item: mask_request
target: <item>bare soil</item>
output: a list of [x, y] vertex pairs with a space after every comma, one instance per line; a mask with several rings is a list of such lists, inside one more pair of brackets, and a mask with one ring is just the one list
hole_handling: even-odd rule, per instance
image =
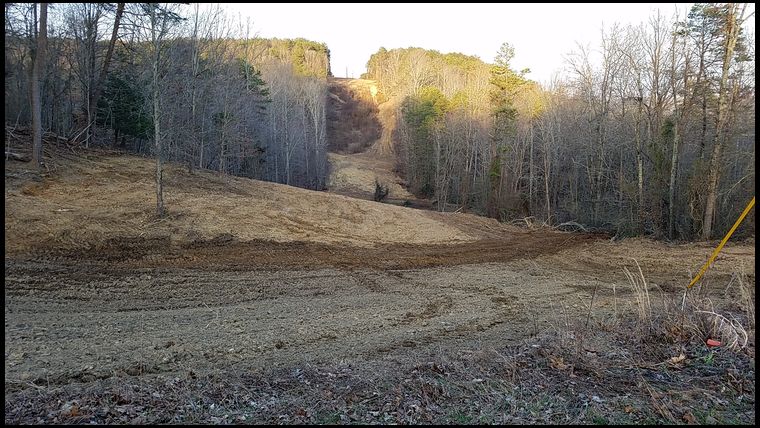
[[[669, 245], [644, 239], [610, 242], [607, 236], [516, 228], [469, 215], [426, 212], [243, 179], [217, 177], [208, 173], [187, 174], [174, 165], [168, 170], [167, 201], [170, 217], [159, 221], [152, 217], [151, 161], [114, 153], [51, 157], [49, 173], [36, 174], [23, 162], [6, 161], [5, 260], [5, 423], [193, 423], [346, 423], [357, 422], [432, 423], [509, 423], [690, 422], [754, 422], [754, 329], [745, 352], [708, 354], [702, 342], [665, 342], [650, 353], [651, 340], [623, 344], [614, 333], [628, 328], [612, 322], [634, 312], [635, 297], [621, 269], [640, 266], [654, 296], [677, 296], [710, 252], [712, 244]], [[742, 315], [737, 274], [754, 283], [754, 243], [730, 243], [699, 289], [722, 311]], [[657, 367], [681, 351], [686, 354], [685, 366], [668, 371]]]
[[402, 201], [414, 201], [416, 197], [406, 190], [404, 183], [393, 170], [393, 160], [387, 156], [380, 156], [367, 152], [346, 155], [335, 153], [328, 154], [331, 169], [328, 184], [328, 190], [332, 193], [340, 194], [362, 199], [372, 200], [374, 194], [376, 181], [389, 189], [388, 198]]
[[[241, 241], [262, 240], [280, 242], [307, 242], [365, 247], [387, 244], [445, 244], [469, 242], [504, 235], [515, 229], [491, 220], [489, 229], [473, 234], [443, 221], [433, 213], [288, 186], [236, 177], [222, 176], [206, 171], [189, 172], [174, 164], [165, 169], [165, 200], [168, 216], [162, 220], [155, 217], [154, 165], [151, 160], [135, 156], [106, 152], [95, 155], [79, 156], [64, 153], [49, 161], [50, 173], [38, 174], [27, 163], [11, 161], [6, 165], [5, 200], [5, 250], [13, 254], [32, 251], [38, 243], [44, 248], [78, 249], [117, 239], [161, 240], [170, 239], [172, 243], [189, 243], [199, 240], [224, 239], [228, 236]], [[457, 217], [466, 229], [469, 217], [476, 225], [484, 221], [474, 216]]]
[[372, 96], [372, 89], [378, 91], [377, 81], [362, 79], [348, 79], [332, 78], [330, 82], [330, 108], [331, 114], [328, 118], [328, 139], [330, 143], [328, 158], [330, 166], [330, 173], [327, 184], [329, 192], [367, 200], [373, 200], [376, 182], [389, 189], [386, 202], [398, 205], [412, 206], [416, 208], [434, 209], [430, 201], [418, 199], [405, 188], [405, 184], [395, 170], [395, 157], [392, 137], [396, 126], [396, 112], [399, 102], [395, 99], [387, 100], [385, 94], [378, 92]]
[[376, 82], [369, 80], [337, 78], [328, 78], [327, 132], [328, 150], [339, 153], [355, 153], [364, 151], [382, 136], [382, 126], [378, 117], [378, 108], [376, 99], [371, 88], [375, 88], [375, 96], [377, 91]]

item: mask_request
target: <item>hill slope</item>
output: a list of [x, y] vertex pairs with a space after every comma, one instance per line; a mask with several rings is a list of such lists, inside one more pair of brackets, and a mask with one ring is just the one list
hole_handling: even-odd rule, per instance
[[395, 161], [393, 151], [392, 135], [396, 125], [395, 113], [398, 103], [394, 100], [387, 100], [385, 94], [380, 93], [375, 80], [331, 78], [329, 82], [328, 117], [328, 158], [331, 168], [328, 186], [329, 192], [365, 199], [373, 199], [376, 179], [389, 188], [388, 198], [397, 201], [412, 201], [414, 206], [423, 206], [404, 186], [404, 182], [394, 171]]
[[422, 211], [272, 183], [197, 171], [191, 174], [177, 165], [167, 165], [165, 173], [165, 195], [168, 217], [160, 220], [155, 217], [154, 162], [149, 159], [114, 152], [75, 156], [62, 152], [47, 159], [51, 172], [39, 178], [26, 162], [6, 161], [5, 248], [8, 253], [24, 252], [34, 248], [90, 248], [99, 243], [122, 239], [166, 239], [175, 244], [214, 240], [300, 242], [367, 247], [383, 244], [454, 244], [492, 238], [520, 230], [488, 219], [462, 214], [444, 214]]

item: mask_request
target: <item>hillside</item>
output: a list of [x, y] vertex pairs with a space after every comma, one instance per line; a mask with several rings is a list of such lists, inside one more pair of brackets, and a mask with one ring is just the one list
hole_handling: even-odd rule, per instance
[[444, 214], [422, 211], [272, 183], [199, 171], [192, 173], [176, 165], [168, 165], [165, 172], [165, 198], [169, 217], [158, 221], [154, 216], [155, 194], [154, 183], [155, 165], [153, 160], [115, 152], [91, 152], [87, 155], [75, 155], [60, 148], [47, 160], [51, 171], [38, 178], [25, 162], [10, 161], [6, 164], [5, 251], [11, 254], [23, 253], [38, 248], [92, 248], [104, 243], [134, 239], [163, 239], [175, 245], [216, 240], [294, 242], [371, 247], [384, 244], [455, 244], [495, 238], [519, 230], [492, 220], [464, 214]]
[[376, 181], [389, 189], [388, 198], [390, 202], [407, 204], [416, 207], [430, 208], [429, 202], [419, 200], [405, 188], [405, 182], [397, 175], [392, 136], [396, 126], [396, 112], [398, 104], [396, 99], [388, 99], [387, 95], [379, 90], [375, 80], [331, 78], [329, 82], [327, 129], [330, 169], [328, 188], [329, 192], [365, 199], [373, 199]]
[[328, 107], [327, 122], [328, 150], [333, 153], [350, 154], [366, 151], [381, 135], [383, 126], [378, 117], [377, 88], [374, 81], [358, 79], [332, 78], [328, 80]]
[[330, 68], [330, 52], [326, 44], [301, 38], [291, 39], [282, 39], [274, 38], [270, 39], [256, 38], [250, 42], [240, 42], [244, 45], [249, 43], [253, 46], [250, 52], [245, 51], [250, 55], [249, 59], [253, 61], [256, 65], [260, 65], [275, 62], [284, 62], [292, 64], [295, 72], [301, 75], [315, 76], [324, 78], [332, 75]]

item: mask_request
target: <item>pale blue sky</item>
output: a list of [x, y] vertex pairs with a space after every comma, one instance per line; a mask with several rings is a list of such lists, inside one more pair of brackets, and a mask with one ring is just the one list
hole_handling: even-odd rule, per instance
[[251, 18], [253, 32], [262, 37], [294, 38], [299, 37], [326, 43], [331, 50], [331, 68], [335, 76], [344, 77], [348, 68], [348, 77], [358, 77], [364, 72], [368, 58], [382, 46], [388, 49], [411, 46], [475, 55], [488, 62], [492, 61], [502, 42], [510, 42], [515, 48], [516, 54], [512, 64], [515, 69], [531, 68], [530, 78], [542, 82], [548, 81], [554, 71], [560, 71], [564, 65], [563, 56], [575, 48], [576, 41], [597, 46], [602, 26], [617, 22], [622, 24], [646, 22], [651, 13], [658, 9], [666, 16], [672, 16], [678, 10], [682, 17], [691, 4], [658, 3], [617, 4], [333, 4], [222, 4], [232, 15]]

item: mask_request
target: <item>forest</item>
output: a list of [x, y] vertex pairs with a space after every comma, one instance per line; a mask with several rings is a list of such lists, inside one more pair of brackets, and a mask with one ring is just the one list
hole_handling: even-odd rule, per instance
[[[725, 232], [754, 192], [754, 43], [742, 26], [749, 18], [741, 4], [696, 4], [686, 16], [665, 16], [658, 12], [639, 25], [604, 27], [596, 45], [579, 45], [565, 56], [568, 73], [556, 75], [548, 86], [531, 80], [529, 70], [513, 70], [510, 63], [516, 52], [505, 42], [491, 64], [473, 56], [414, 48], [379, 49], [369, 60], [364, 78], [378, 81], [380, 102], [395, 101], [397, 124], [392, 136], [397, 170], [415, 196], [435, 200], [440, 211], [460, 209], [506, 221], [525, 218], [549, 225], [571, 222], [622, 236], [642, 235], [673, 240], [710, 239]], [[180, 162], [187, 166], [324, 191], [329, 171], [327, 156], [327, 79], [332, 76], [327, 45], [302, 39], [270, 40], [255, 37], [249, 21], [231, 19], [219, 6], [135, 4], [55, 4], [39, 9], [29, 4], [6, 4], [5, 125], [30, 127], [63, 136], [82, 145], [110, 146], [157, 158], [157, 211], [162, 213], [161, 161]]]
[[[71, 139], [84, 146], [109, 146], [155, 157], [160, 161], [182, 162], [190, 169], [197, 168], [322, 190], [327, 170], [325, 120], [326, 77], [330, 75], [329, 51], [325, 45], [305, 40], [265, 40], [253, 37], [249, 22], [234, 21], [219, 6], [199, 5], [115, 4], [44, 4], [39, 13], [33, 4], [5, 4], [5, 120], [11, 127], [39, 122], [40, 128]], [[31, 96], [31, 92], [40, 96], [36, 104]]]
[[580, 46], [566, 57], [569, 74], [556, 76], [546, 88], [529, 79], [529, 70], [513, 70], [509, 64], [515, 53], [509, 43], [503, 44], [492, 65], [462, 54], [445, 54], [419, 48], [380, 50], [369, 60], [365, 78], [376, 79], [387, 96], [401, 99], [397, 131], [398, 167], [416, 193], [436, 198], [442, 210], [448, 202], [504, 221], [529, 216], [550, 225], [571, 220], [620, 235], [642, 235], [681, 240], [708, 239], [725, 233], [754, 194], [755, 80], [753, 35], [742, 32], [742, 24], [748, 19], [743, 6], [736, 4], [698, 4], [685, 16], [652, 15], [647, 22], [634, 26], [613, 25], [602, 29], [598, 46]]

